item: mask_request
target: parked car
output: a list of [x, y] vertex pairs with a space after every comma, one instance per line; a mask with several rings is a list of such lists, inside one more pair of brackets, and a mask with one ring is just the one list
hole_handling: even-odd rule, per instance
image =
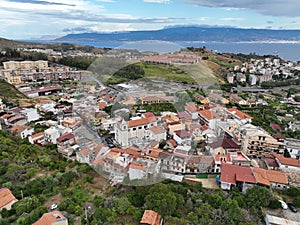
[[53, 210], [57, 209], [58, 205], [56, 204], [52, 204], [50, 208], [52, 210]]
[[277, 200], [281, 203], [282, 209], [286, 210], [287, 208], [288, 210], [288, 205], [283, 201], [281, 200]]
[[295, 213], [298, 212], [298, 211], [295, 205], [291, 203], [289, 203], [287, 204], [289, 209], [293, 212]]

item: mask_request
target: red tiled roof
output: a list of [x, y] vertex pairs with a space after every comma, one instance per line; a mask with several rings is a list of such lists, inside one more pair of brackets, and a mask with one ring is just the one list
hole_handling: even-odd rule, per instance
[[62, 135], [58, 138], [57, 139], [58, 142], [63, 142], [67, 140], [69, 140], [75, 138], [75, 135], [72, 133], [66, 133]]
[[152, 133], [157, 134], [166, 132], [165, 131], [165, 130], [159, 127], [155, 126], [151, 127], [149, 129]]
[[252, 173], [252, 171], [250, 167], [244, 167], [235, 165], [227, 164], [222, 164], [221, 169], [221, 178], [220, 176], [221, 182], [223, 182], [232, 184], [236, 184], [236, 181], [251, 183], [255, 184], [256, 182], [255, 178]]
[[39, 137], [43, 137], [44, 135], [44, 131], [38, 133], [36, 133], [32, 135], [31, 134], [32, 139], [39, 138]]
[[278, 163], [276, 161], [273, 157], [264, 157], [265, 160], [268, 166], [273, 167], [279, 167]]
[[159, 149], [152, 149], [148, 152], [150, 153], [146, 155], [150, 156], [148, 157], [154, 158], [158, 158], [159, 154], [163, 151]]
[[151, 112], [145, 112], [147, 113], [143, 113], [142, 116], [142, 117], [147, 118], [151, 117], [155, 117], [155, 115]]
[[162, 218], [157, 212], [150, 210], [145, 210], [142, 218], [140, 222], [141, 224], [154, 225], [160, 225], [161, 220]]
[[194, 113], [198, 111], [198, 107], [193, 103], [187, 103], [185, 107], [185, 110], [189, 111], [190, 113]]
[[286, 165], [297, 167], [300, 167], [300, 160], [298, 160], [294, 158], [287, 158], [280, 154], [273, 154], [275, 158], [276, 157], [279, 160], [281, 164]]
[[185, 130], [178, 130], [174, 131], [175, 134], [181, 138], [186, 138], [191, 136], [190, 133]]
[[12, 193], [8, 188], [1, 188], [0, 191], [0, 209], [13, 201], [18, 201]]
[[227, 138], [223, 138], [225, 139], [217, 140], [217, 141], [210, 144], [209, 145], [210, 147], [215, 148], [223, 147], [225, 149], [231, 149], [240, 150], [241, 147], [235, 143], [232, 139]]
[[269, 186], [271, 185], [270, 182], [278, 183], [283, 184], [288, 184], [288, 181], [286, 176], [285, 173], [279, 171], [271, 170], [267, 170], [259, 168], [253, 168], [253, 172], [256, 179], [257, 183], [263, 184]]
[[133, 162], [132, 162], [129, 164], [129, 168], [138, 170], [147, 171], [147, 167], [144, 165], [139, 163]]
[[56, 211], [52, 211], [54, 212], [44, 213], [43, 216], [36, 222], [32, 224], [35, 225], [51, 225], [52, 223], [56, 222], [61, 219], [66, 218], [60, 213], [62, 212]]
[[181, 120], [182, 119], [192, 120], [192, 116], [186, 112], [178, 112], [178, 116]]
[[144, 118], [133, 120], [131, 120], [127, 122], [128, 126], [128, 127], [132, 127], [144, 125], [148, 124], [152, 122], [155, 122], [156, 119], [152, 117], [148, 117], [150, 118]]
[[283, 135], [278, 133], [274, 134], [272, 134], [273, 137], [277, 139], [285, 139], [287, 138]]
[[15, 126], [10, 129], [12, 133], [13, 132], [18, 133], [19, 134], [25, 130], [28, 129], [33, 129], [31, 127], [25, 126], [15, 125], [17, 126]]
[[241, 119], [252, 119], [253, 117], [248, 114], [245, 113], [241, 111], [236, 108], [228, 108], [227, 110], [231, 113], [233, 113], [238, 117]]
[[271, 123], [271, 127], [275, 130], [281, 130], [281, 128], [278, 124], [274, 123]]

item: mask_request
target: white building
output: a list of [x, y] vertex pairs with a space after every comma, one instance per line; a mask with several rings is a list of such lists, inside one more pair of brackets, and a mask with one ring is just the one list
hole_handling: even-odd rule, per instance
[[128, 147], [134, 145], [140, 144], [144, 140], [149, 140], [150, 133], [149, 132], [150, 127], [157, 126], [157, 122], [154, 116], [149, 118], [138, 118], [133, 120], [127, 121], [123, 120], [115, 126], [115, 140], [123, 147]]
[[299, 160], [300, 158], [300, 140], [298, 139], [287, 138], [286, 141], [286, 148], [290, 154], [292, 158], [295, 158]]
[[273, 154], [278, 165], [279, 165], [279, 169], [283, 170], [287, 170], [300, 171], [300, 160], [299, 160], [292, 158], [286, 158], [281, 154]]
[[60, 136], [60, 132], [54, 127], [50, 127], [52, 128], [49, 128], [44, 131], [45, 141], [50, 142], [48, 143], [56, 144], [57, 142], [57, 138], [61, 137]]
[[256, 85], [258, 81], [258, 77], [257, 76], [252, 74], [252, 75], [249, 76], [249, 83], [251, 86]]
[[130, 180], [145, 179], [147, 176], [147, 170], [148, 170], [146, 166], [142, 164], [134, 162], [132, 162], [129, 164], [129, 168], [128, 172], [129, 178]]
[[40, 117], [36, 108], [26, 108], [28, 109], [24, 109], [21, 111], [19, 112], [26, 118], [27, 122], [29, 122], [39, 120]]

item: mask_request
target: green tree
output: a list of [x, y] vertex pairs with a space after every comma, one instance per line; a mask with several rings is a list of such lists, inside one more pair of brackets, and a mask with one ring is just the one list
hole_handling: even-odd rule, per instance
[[146, 204], [147, 208], [151, 209], [157, 212], [163, 216], [170, 215], [176, 210], [178, 206], [177, 203], [177, 199], [175, 193], [173, 193], [167, 185], [160, 183], [150, 188], [150, 192], [146, 197]]
[[273, 197], [270, 190], [265, 187], [263, 187], [255, 185], [255, 186], [249, 189], [247, 189], [245, 197], [246, 197], [248, 206], [253, 208], [257, 208], [264, 207], [268, 206]]

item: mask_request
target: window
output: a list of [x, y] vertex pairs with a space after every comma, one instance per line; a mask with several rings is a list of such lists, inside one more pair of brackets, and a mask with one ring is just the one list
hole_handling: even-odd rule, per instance
[[140, 127], [137, 129], [142, 129], [142, 127]]
[[133, 128], [133, 131], [137, 130], [135, 129], [137, 128]]

